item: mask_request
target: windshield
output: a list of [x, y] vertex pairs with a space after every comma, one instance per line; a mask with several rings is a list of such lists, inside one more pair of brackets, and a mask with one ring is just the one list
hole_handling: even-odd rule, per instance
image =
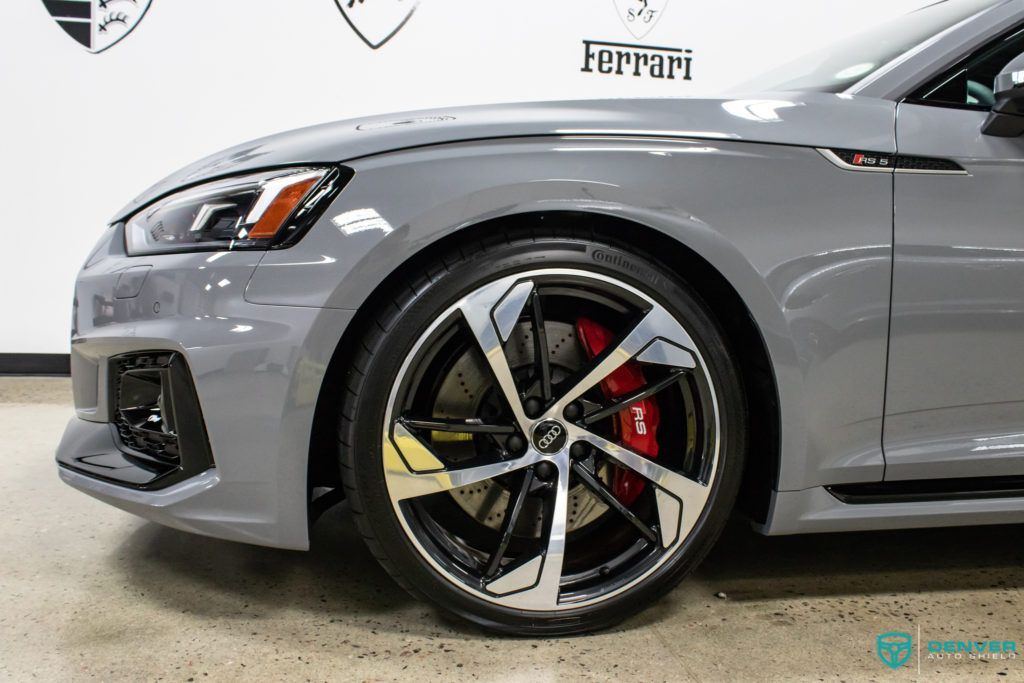
[[947, 29], [985, 9], [999, 3], [999, 0], [942, 0], [933, 4], [909, 13], [864, 33], [841, 41], [768, 72], [749, 85], [758, 91], [816, 91], [837, 93], [842, 92], [917, 46]]

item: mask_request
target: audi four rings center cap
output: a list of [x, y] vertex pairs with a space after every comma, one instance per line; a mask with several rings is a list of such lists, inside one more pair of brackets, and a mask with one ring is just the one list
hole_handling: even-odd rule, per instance
[[565, 446], [568, 438], [567, 429], [559, 422], [555, 420], [548, 420], [537, 425], [533, 432], [532, 438], [534, 447], [541, 453], [550, 455], [560, 452]]

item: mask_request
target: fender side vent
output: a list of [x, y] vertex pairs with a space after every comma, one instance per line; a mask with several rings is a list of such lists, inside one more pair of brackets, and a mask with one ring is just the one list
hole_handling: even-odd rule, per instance
[[966, 170], [955, 161], [947, 159], [900, 155], [897, 158], [897, 172], [914, 173], [966, 174]]
[[888, 153], [858, 150], [840, 149], [824, 149], [819, 148], [818, 152], [835, 166], [844, 170], [851, 171], [881, 173], [949, 175], [969, 175], [965, 169], [955, 161], [949, 159], [904, 155], [896, 155]]

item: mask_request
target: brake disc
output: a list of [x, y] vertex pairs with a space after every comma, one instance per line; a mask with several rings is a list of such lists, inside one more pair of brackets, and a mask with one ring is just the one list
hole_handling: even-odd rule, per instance
[[[475, 352], [467, 351], [455, 363], [441, 384], [434, 407], [434, 415], [441, 417], [461, 417], [477, 415], [488, 389], [494, 385], [489, 370]], [[454, 500], [467, 514], [481, 524], [496, 530], [500, 529], [510, 494], [501, 484], [493, 479], [450, 491]], [[545, 327], [552, 368], [552, 379], [556, 382], [580, 369], [587, 360], [577, 341], [574, 326], [566, 323], [547, 321]], [[571, 488], [568, 504], [567, 532], [574, 531], [594, 521], [607, 511], [607, 506], [581, 484]], [[506, 356], [512, 369], [530, 367], [534, 360], [534, 345], [532, 327], [527, 323], [521, 323], [513, 331], [505, 347]], [[470, 453], [474, 447], [472, 435], [435, 432], [431, 435], [434, 442], [447, 442], [450, 446], [463, 446]], [[534, 509], [526, 508], [521, 520], [534, 519], [533, 535], [538, 537], [541, 531], [542, 512], [538, 501], [530, 501]], [[600, 472], [601, 476], [607, 482], [607, 472]]]

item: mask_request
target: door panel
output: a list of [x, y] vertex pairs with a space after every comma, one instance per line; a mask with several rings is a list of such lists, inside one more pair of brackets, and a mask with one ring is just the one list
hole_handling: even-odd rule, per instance
[[993, 138], [979, 132], [987, 113], [980, 111], [901, 103], [896, 123], [899, 154], [945, 158], [957, 161], [969, 175], [895, 174], [893, 301], [884, 436], [887, 480], [992, 476], [1024, 474], [1024, 139]]

